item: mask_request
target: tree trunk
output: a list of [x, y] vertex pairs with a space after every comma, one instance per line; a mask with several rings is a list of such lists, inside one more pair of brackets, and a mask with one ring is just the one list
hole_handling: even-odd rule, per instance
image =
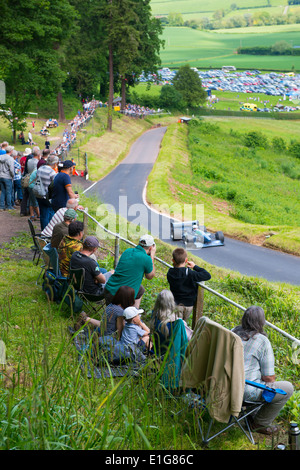
[[110, 42], [109, 47], [109, 93], [108, 108], [107, 129], [107, 130], [112, 131], [112, 116], [113, 100], [114, 91], [113, 70], [113, 55], [112, 46]]
[[59, 121], [65, 121], [65, 116], [63, 103], [62, 94], [60, 91], [57, 96], [58, 109], [59, 117]]
[[121, 109], [124, 110], [126, 106], [126, 82], [125, 78], [122, 78], [121, 81]]

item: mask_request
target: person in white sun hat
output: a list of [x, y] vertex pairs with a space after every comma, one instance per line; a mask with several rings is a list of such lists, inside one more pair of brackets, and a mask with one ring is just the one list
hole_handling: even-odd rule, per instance
[[134, 344], [141, 348], [143, 353], [152, 348], [152, 344], [150, 340], [150, 329], [141, 320], [140, 314], [145, 311], [142, 309], [138, 309], [134, 306], [130, 306], [123, 310], [123, 315], [125, 319], [125, 324], [120, 341], [126, 346]]

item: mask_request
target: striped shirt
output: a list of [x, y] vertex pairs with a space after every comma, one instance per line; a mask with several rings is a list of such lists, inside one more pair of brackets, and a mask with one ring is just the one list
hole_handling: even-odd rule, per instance
[[[244, 351], [244, 357], [245, 379], [260, 383], [265, 383], [262, 379], [263, 376], [270, 376], [275, 375], [274, 368], [274, 356], [271, 344], [268, 338], [264, 335], [258, 333], [253, 337], [246, 341], [242, 340]], [[262, 392], [261, 390], [251, 386], [246, 385], [244, 397], [247, 399], [258, 400]]]
[[42, 165], [38, 170], [38, 175], [44, 187], [48, 189], [49, 186], [52, 181], [56, 175], [57, 173], [48, 165]]
[[53, 216], [48, 224], [41, 233], [42, 236], [51, 238], [54, 226], [58, 223], [62, 222], [64, 219], [64, 213], [66, 212], [67, 208], [68, 207], [64, 207], [64, 208], [59, 209]]

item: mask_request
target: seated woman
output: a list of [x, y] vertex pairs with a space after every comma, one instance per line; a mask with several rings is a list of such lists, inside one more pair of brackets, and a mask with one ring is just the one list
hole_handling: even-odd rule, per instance
[[[236, 334], [241, 338], [244, 348], [245, 379], [254, 382], [262, 383], [272, 388], [277, 388], [285, 391], [287, 395], [276, 394], [271, 403], [266, 402], [256, 414], [251, 423], [252, 430], [263, 434], [271, 435], [278, 431], [278, 427], [272, 424], [282, 408], [293, 393], [293, 386], [290, 382], [284, 381], [280, 381], [276, 382], [274, 368], [274, 356], [271, 344], [264, 331], [265, 319], [264, 311], [261, 307], [255, 306], [251, 306], [245, 311], [241, 320], [241, 324], [232, 330]], [[262, 390], [246, 384], [244, 395], [244, 400], [256, 401], [260, 401]]]
[[[173, 294], [170, 290], [165, 289], [160, 292], [157, 297], [152, 314], [152, 317], [150, 325], [151, 331], [153, 331], [153, 338], [156, 350], [160, 356], [165, 353], [168, 347], [174, 323], [174, 322], [181, 317], [176, 313], [176, 306]], [[184, 320], [183, 321], [185, 326], [188, 340], [191, 338], [192, 332]]]
[[116, 335], [116, 339], [120, 340], [125, 323], [125, 320], [123, 315], [123, 311], [128, 307], [133, 306], [135, 301], [135, 291], [131, 287], [125, 286], [121, 286], [113, 297], [111, 303], [107, 305], [103, 319], [101, 321], [88, 317], [85, 312], [81, 312], [80, 316], [80, 320], [84, 322], [88, 322], [93, 325], [97, 327], [99, 333], [104, 336]]

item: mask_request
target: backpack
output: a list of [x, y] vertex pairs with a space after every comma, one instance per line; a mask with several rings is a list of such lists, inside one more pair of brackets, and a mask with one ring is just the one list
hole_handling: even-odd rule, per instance
[[28, 172], [26, 175], [22, 177], [21, 181], [21, 185], [23, 189], [28, 188], [29, 184], [30, 176], [31, 176]]
[[37, 175], [36, 180], [34, 185], [33, 190], [34, 195], [38, 198], [42, 198], [42, 199], [46, 198], [47, 194], [47, 191], [44, 186], [39, 175]]

